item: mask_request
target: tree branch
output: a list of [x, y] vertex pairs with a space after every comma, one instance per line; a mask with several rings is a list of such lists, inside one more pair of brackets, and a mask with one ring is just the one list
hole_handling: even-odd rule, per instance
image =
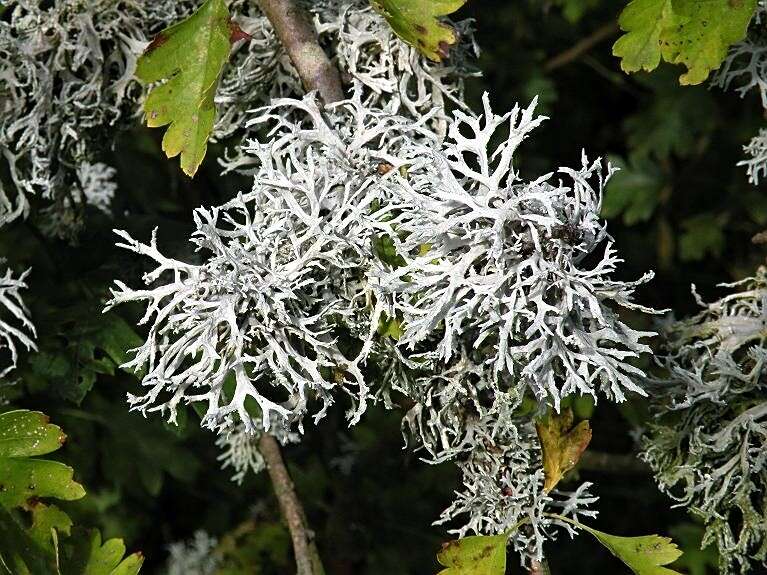
[[550, 72], [575, 60], [582, 56], [597, 44], [617, 33], [619, 29], [617, 22], [609, 22], [596, 30], [591, 34], [578, 42], [568, 49], [555, 56], [545, 63], [544, 68], [545, 72]]
[[281, 447], [275, 438], [268, 434], [263, 434], [258, 443], [258, 448], [266, 463], [268, 472], [284, 519], [288, 525], [291, 536], [297, 568], [297, 575], [322, 575], [324, 572], [317, 549], [302, 506], [298, 498], [281, 453]]
[[306, 90], [317, 90], [324, 103], [332, 103], [343, 99], [344, 95], [339, 72], [319, 44], [316, 31], [308, 14], [297, 4], [296, 0], [258, 0], [260, 7], [271, 23], [278, 37], [285, 48]]
[[[271, 23], [307, 91], [316, 91], [326, 104], [345, 99], [339, 72], [320, 45], [315, 29], [308, 13], [299, 6], [295, 0], [258, 0], [259, 6]], [[324, 575], [324, 570], [301, 503], [297, 495], [282, 456], [280, 445], [273, 436], [264, 433], [259, 441], [258, 448], [264, 459], [284, 518], [288, 525], [293, 545], [298, 575]]]
[[612, 474], [635, 475], [645, 475], [652, 472], [647, 464], [632, 454], [614, 454], [587, 450], [582, 454], [578, 464], [579, 469], [585, 471], [591, 471]]

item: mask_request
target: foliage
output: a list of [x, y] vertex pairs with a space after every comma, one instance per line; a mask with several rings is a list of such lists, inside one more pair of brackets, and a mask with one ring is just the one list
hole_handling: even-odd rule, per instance
[[735, 2], [728, 0], [716, 0], [701, 2], [694, 0], [632, 0], [621, 14], [619, 24], [626, 33], [615, 44], [613, 53], [622, 59], [621, 65], [625, 72], [635, 72], [641, 69], [651, 71], [659, 65], [661, 59], [674, 64], [683, 64], [688, 71], [679, 78], [682, 85], [698, 84], [706, 80], [712, 70], [716, 70], [726, 57], [729, 46], [743, 39], [756, 7], [757, 0], [744, 0]]
[[222, 69], [228, 57], [232, 24], [225, 0], [208, 0], [189, 18], [158, 33], [138, 60], [135, 76], [144, 83], [156, 83], [162, 80], [168, 81], [151, 89], [143, 105], [148, 127], [169, 126], [163, 139], [163, 150], [169, 158], [180, 155], [181, 169], [191, 177], [195, 174], [205, 155], [216, 112], [214, 99]]
[[374, 0], [370, 3], [385, 17], [398, 36], [416, 48], [430, 60], [439, 61], [447, 58], [449, 47], [457, 42], [458, 37], [455, 31], [449, 26], [439, 21], [437, 17], [451, 14], [460, 8], [467, 0], [443, 0], [437, 3], [420, 0]]
[[544, 485], [544, 491], [548, 492], [556, 486], [565, 474], [575, 466], [591, 440], [592, 434], [588, 421], [582, 421], [573, 426], [574, 418], [572, 409], [566, 408], [560, 414], [552, 413], [545, 418], [536, 422], [536, 430], [540, 439], [545, 480]]
[[494, 536], [475, 536], [445, 543], [437, 557], [439, 563], [448, 568], [441, 571], [439, 575], [494, 575], [506, 573], [506, 547], [507, 535]]
[[[72, 479], [73, 469], [59, 462], [39, 459], [34, 456], [45, 455], [59, 449], [66, 438], [60, 428], [48, 422], [48, 418], [41, 413], [24, 410], [14, 410], [0, 414], [0, 530], [0, 563], [12, 574], [46, 575], [57, 572], [66, 575], [135, 575], [141, 568], [143, 557], [138, 553], [125, 558], [125, 547], [121, 539], [113, 539], [102, 543], [99, 532], [72, 528], [72, 520], [56, 506], [43, 503], [39, 497], [53, 497], [64, 500], [75, 500], [85, 496], [83, 487]], [[24, 515], [30, 515], [31, 522]]]
[[[451, 533], [505, 538], [496, 558], [525, 564], [545, 556], [556, 572], [611, 572], [610, 562], [582, 541], [566, 542], [595, 512], [616, 533], [666, 532], [685, 518], [657, 493], [649, 474], [622, 476], [592, 467], [605, 455], [589, 452], [573, 467], [583, 445], [584, 422], [572, 432], [571, 407], [593, 432], [590, 448], [628, 459], [644, 431], [645, 454], [664, 489], [703, 519], [702, 533], [679, 538], [682, 558], [660, 538], [647, 540], [663, 552], [647, 561], [636, 556], [636, 540], [601, 537], [636, 573], [707, 572], [718, 548], [723, 573], [760, 569], [759, 430], [718, 434], [761, 400], [745, 384], [756, 361], [739, 348], [725, 367], [705, 364], [704, 352], [718, 358], [726, 336], [677, 344], [677, 328], [653, 323], [651, 306], [687, 313], [690, 280], [706, 291], [723, 278], [749, 276], [763, 256], [749, 239], [767, 225], [761, 103], [703, 87], [680, 87], [672, 68], [623, 77], [605, 42], [595, 44], [615, 22], [614, 6], [600, 0], [469, 4], [456, 13], [457, 22], [427, 19], [459, 41], [436, 62], [397, 36], [389, 21], [364, 0], [303, 1], [323, 47], [338, 66], [349, 101], [323, 110], [307, 97], [269, 21], [251, 0], [226, 2], [232, 28], [217, 25], [226, 50], [205, 103], [213, 106], [208, 152], [192, 181], [162, 157], [160, 139], [136, 120], [146, 95], [135, 76], [137, 60], [158, 33], [184, 21], [191, 38], [200, 1], [40, 2], [13, 0], [0, 11], [0, 180], [4, 221], [0, 244], [8, 281], [0, 317], [4, 344], [0, 403], [49, 412], [75, 439], [59, 454], [89, 489], [89, 497], [58, 507], [41, 502], [9, 512], [20, 530], [56, 551], [49, 527], [54, 526], [63, 567], [77, 553], [120, 561], [125, 549], [110, 539], [117, 534], [146, 551], [148, 570], [284, 573], [291, 569], [290, 540], [267, 484], [257, 440], [267, 427], [282, 443], [329, 573], [424, 573], [434, 566], [429, 552]], [[686, 81], [713, 74], [712, 84], [744, 95], [764, 91], [764, 5], [760, 3], [743, 39], [752, 4], [668, 2], [669, 19], [689, 18], [683, 30], [635, 18], [623, 40], [624, 64], [654, 57], [687, 65]], [[689, 371], [706, 384], [725, 377], [720, 400], [698, 399], [678, 380]], [[156, 311], [140, 326], [140, 301], [101, 314], [113, 278], [118, 297], [136, 296]], [[670, 325], [727, 325], [745, 312], [726, 307]], [[127, 393], [145, 409], [174, 410], [176, 426], [128, 412], [121, 397]], [[716, 459], [733, 453], [747, 444], [748, 469]], [[580, 145], [612, 159], [610, 163], [581, 161]], [[734, 471], [727, 489], [708, 485], [725, 468]], [[122, 229], [128, 250], [114, 249], [110, 228]], [[98, 524], [107, 541], [74, 527], [70, 524]], [[659, 270], [659, 281], [635, 282], [649, 269]], [[637, 41], [643, 37], [671, 40], [667, 47]], [[447, 507], [432, 530], [426, 527], [438, 508]], [[325, 418], [310, 433], [306, 415]], [[158, 242], [135, 242], [156, 228]], [[750, 500], [744, 532], [737, 519]], [[701, 31], [703, 13], [717, 16]], [[534, 110], [557, 119], [544, 125]], [[400, 428], [408, 445], [400, 458]]]

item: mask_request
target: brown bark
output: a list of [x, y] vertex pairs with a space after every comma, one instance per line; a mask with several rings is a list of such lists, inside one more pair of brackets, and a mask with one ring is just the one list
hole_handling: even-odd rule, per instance
[[332, 103], [343, 99], [344, 95], [339, 72], [319, 44], [315, 28], [307, 12], [294, 0], [259, 0], [260, 7], [271, 23], [278, 37], [285, 48], [305, 88], [309, 91], [316, 90], [325, 103]]
[[280, 445], [274, 437], [268, 434], [263, 434], [259, 440], [258, 447], [259, 451], [265, 460], [274, 491], [279, 503], [282, 515], [289, 528], [293, 546], [297, 569], [297, 575], [320, 575], [324, 573], [314, 540], [313, 534], [309, 528], [305, 514], [283, 459]]

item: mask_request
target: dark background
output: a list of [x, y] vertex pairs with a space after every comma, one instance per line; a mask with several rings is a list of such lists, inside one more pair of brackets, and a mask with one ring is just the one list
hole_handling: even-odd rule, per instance
[[[168, 543], [189, 538], [197, 528], [238, 543], [229, 573], [291, 573], [289, 541], [265, 475], [249, 476], [241, 487], [231, 482], [229, 470], [220, 471], [213, 435], [199, 429], [197, 416], [191, 411], [178, 428], [126, 411], [125, 393], [138, 385], [128, 374], [89, 374], [103, 354], [97, 339], [114, 329], [120, 317], [133, 326], [139, 310], [127, 309], [103, 317], [97, 303], [115, 276], [135, 282], [141, 262], [113, 246], [112, 227], [126, 228], [137, 238], [148, 238], [151, 229], [159, 225], [161, 244], [172, 252], [187, 256], [192, 208], [217, 204], [250, 185], [246, 178], [219, 178], [215, 145], [194, 181], [188, 179], [159, 152], [160, 132], [138, 128], [120, 138], [109, 161], [119, 168], [120, 189], [115, 204], [116, 222], [93, 213], [77, 247], [41, 238], [34, 217], [4, 230], [1, 249], [14, 266], [33, 265], [29, 303], [38, 322], [42, 351], [70, 362], [78, 369], [54, 374], [53, 359], [45, 367], [27, 360], [18, 373], [23, 384], [5, 392], [16, 405], [43, 410], [70, 435], [59, 457], [73, 465], [89, 496], [66, 507], [77, 522], [101, 527], [106, 536], [123, 536], [130, 550], [141, 549], [147, 557], [145, 573], [162, 573]], [[628, 165], [609, 187], [604, 211], [625, 263], [618, 275], [633, 279], [652, 268], [658, 276], [638, 294], [639, 301], [683, 315], [695, 309], [689, 285], [695, 283], [705, 298], [717, 294], [716, 283], [750, 275], [766, 254], [749, 239], [767, 226], [767, 201], [762, 190], [747, 183], [744, 169], [735, 166], [745, 144], [764, 121], [756, 93], [744, 98], [704, 86], [680, 87], [675, 79], [682, 71], [665, 66], [651, 74], [626, 76], [610, 53], [615, 34], [564, 65], [548, 70], [552, 58], [616, 20], [618, 5], [602, 0], [520, 1], [472, 0], [458, 15], [477, 19], [483, 78], [469, 81], [468, 91], [475, 106], [486, 89], [497, 112], [540, 95], [540, 111], [551, 118], [521, 147], [518, 157], [523, 175], [534, 175], [580, 162], [581, 149]], [[329, 574], [424, 575], [438, 571], [434, 555], [449, 534], [430, 524], [449, 503], [459, 477], [452, 465], [430, 466], [404, 445], [399, 430], [401, 412], [370, 409], [360, 425], [349, 430], [339, 409], [308, 432], [302, 444], [285, 449], [296, 485], [305, 505]], [[614, 469], [578, 469], [571, 477], [596, 482], [600, 514], [593, 526], [615, 534], [674, 534], [688, 555], [678, 570], [696, 575], [714, 572], [715, 552], [696, 552], [701, 532], [694, 520], [657, 491], [651, 475], [640, 467], [620, 474]], [[634, 437], [647, 418], [640, 401], [617, 406], [604, 402], [586, 410], [594, 429], [593, 451], [630, 455], [635, 448]], [[547, 550], [553, 574], [620, 573], [628, 571], [590, 538], [550, 542]], [[509, 572], [520, 573], [516, 558], [511, 558]]]

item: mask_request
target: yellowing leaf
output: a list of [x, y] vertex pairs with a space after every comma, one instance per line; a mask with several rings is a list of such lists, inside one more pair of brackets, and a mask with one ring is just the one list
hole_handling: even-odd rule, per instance
[[649, 71], [657, 68], [661, 59], [674, 64], [684, 64], [688, 71], [680, 77], [680, 84], [699, 84], [707, 78], [710, 72], [720, 66], [730, 45], [744, 38], [756, 6], [756, 0], [632, 0], [620, 15], [619, 22], [621, 29], [626, 32], [614, 45], [613, 54], [621, 58], [621, 68], [627, 72], [635, 72], [642, 69]]
[[590, 442], [592, 434], [588, 421], [582, 421], [573, 428], [573, 411], [568, 407], [559, 414], [553, 413], [547, 418], [536, 422], [536, 429], [541, 442], [545, 477], [544, 490], [548, 492], [555, 487], [567, 471], [573, 468]]
[[168, 81], [151, 89], [144, 106], [148, 127], [169, 126], [163, 138], [162, 147], [169, 158], [181, 155], [181, 168], [186, 174], [193, 176], [204, 158], [207, 148], [207, 142], [214, 124], [215, 112], [214, 98], [220, 75], [230, 51], [230, 35], [236, 36], [234, 28], [230, 28], [229, 12], [224, 0], [208, 0], [189, 18], [172, 26], [158, 34], [139, 59], [136, 75], [144, 83]]
[[471, 536], [445, 543], [437, 556], [439, 563], [448, 568], [440, 571], [438, 575], [504, 575], [506, 568], [506, 553], [507, 535], [493, 536]]
[[394, 31], [401, 39], [415, 47], [425, 56], [434, 61], [440, 61], [447, 57], [449, 48], [458, 41], [458, 35], [452, 27], [439, 21], [437, 17], [448, 15], [457, 11], [467, 0], [371, 0], [372, 6], [385, 17]]
[[662, 566], [672, 563], [681, 556], [682, 552], [670, 538], [654, 535], [631, 537], [614, 536], [583, 525], [580, 526], [593, 535], [609, 550], [629, 567], [635, 575], [681, 575], [675, 571]]
[[661, 57], [661, 43], [660, 38], [664, 28], [673, 23], [673, 13], [670, 0], [634, 0], [628, 4], [619, 17], [619, 25], [626, 34], [619, 38], [613, 46], [613, 55], [621, 58], [621, 67], [626, 72], [635, 72], [643, 69], [649, 71], [653, 70], [659, 65]]

